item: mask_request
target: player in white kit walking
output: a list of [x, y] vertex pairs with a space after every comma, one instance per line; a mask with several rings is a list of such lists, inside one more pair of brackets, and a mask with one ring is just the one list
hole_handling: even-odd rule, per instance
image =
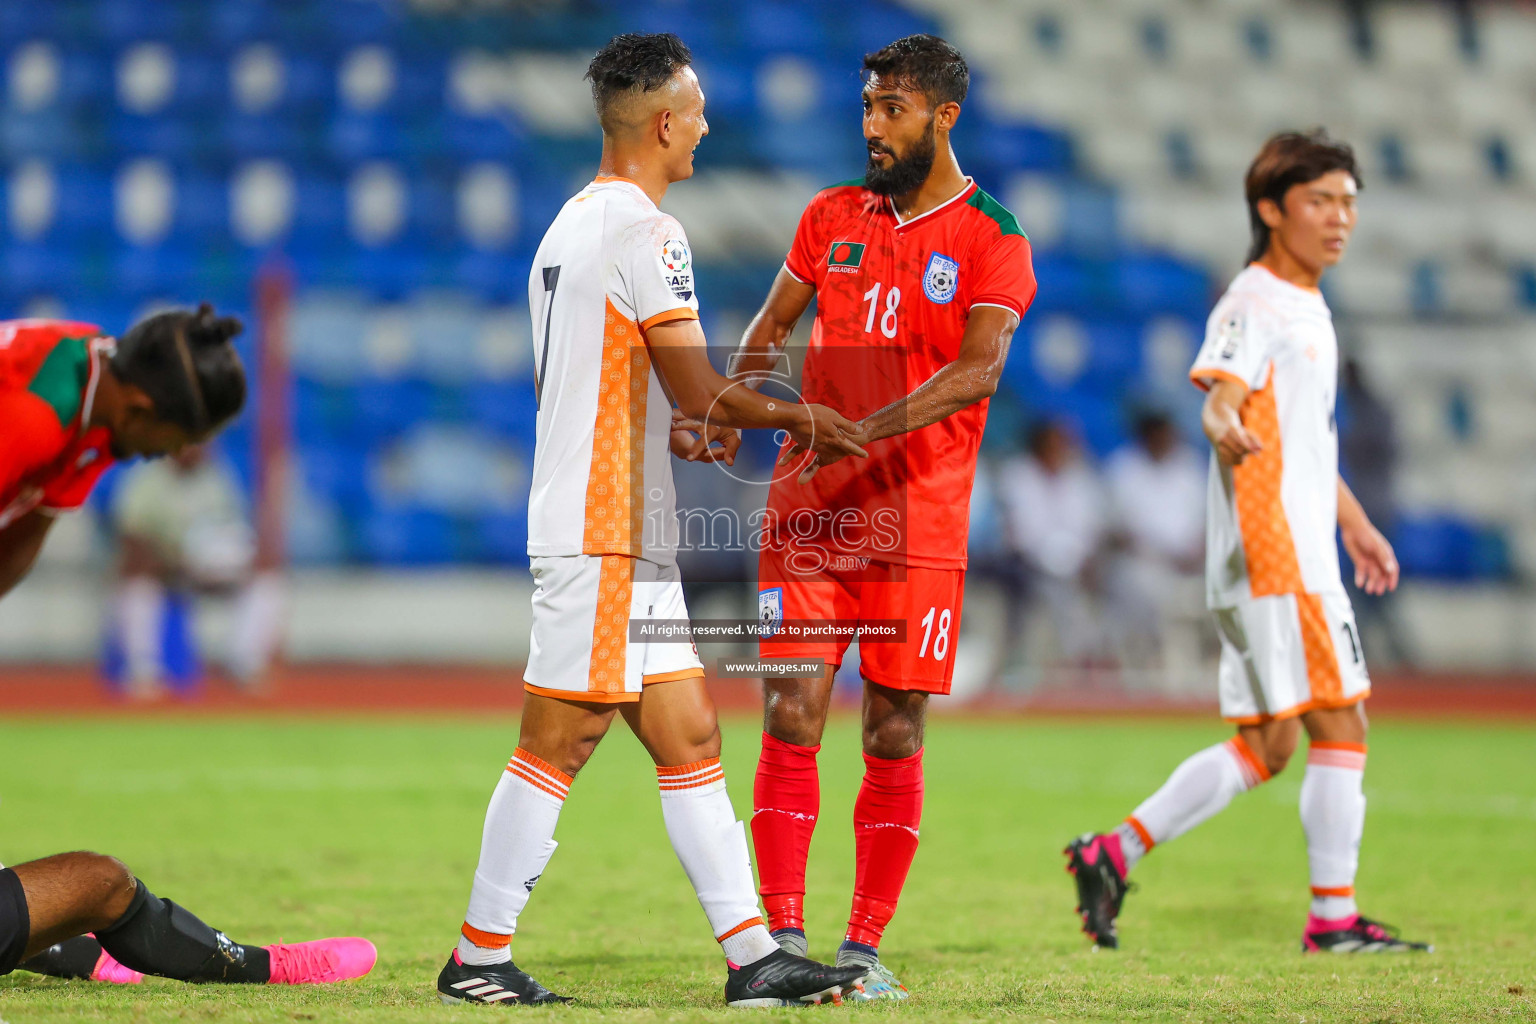
[[1362, 779], [1366, 757], [1364, 701], [1371, 689], [1351, 608], [1341, 581], [1335, 529], [1354, 565], [1357, 586], [1374, 595], [1396, 588], [1399, 571], [1392, 549], [1340, 478], [1334, 414], [1339, 350], [1329, 309], [1317, 287], [1321, 274], [1342, 257], [1355, 221], [1359, 174], [1352, 148], [1320, 131], [1277, 135], [1267, 142], [1247, 172], [1245, 188], [1254, 238], [1247, 268], [1237, 275], [1213, 311], [1190, 377], [1206, 394], [1201, 423], [1213, 449], [1208, 492], [1207, 597], [1221, 636], [1219, 687], [1222, 716], [1237, 726], [1236, 737], [1191, 756], [1114, 831], [1080, 836], [1065, 850], [1076, 881], [1084, 930], [1100, 947], [1117, 947], [1116, 922], [1130, 869], [1153, 847], [1183, 834], [1286, 767], [1304, 727], [1311, 741], [1299, 804], [1309, 857], [1312, 900], [1302, 950], [1335, 952], [1427, 950], [1359, 914], [1353, 894], [1365, 812]]
[[[692, 176], [693, 150], [707, 131], [703, 96], [686, 46], [672, 34], [615, 36], [587, 69], [604, 135], [599, 176], [564, 205], [536, 252], [530, 282], [538, 405], [537, 437], [529, 512], [529, 552], [534, 580], [532, 641], [519, 743], [492, 797], [461, 939], [436, 983], [444, 1002], [527, 1004], [562, 1000], [512, 964], [510, 946], [517, 920], [557, 845], [552, 837], [568, 788], [619, 712], [655, 760], [666, 831], [728, 960], [726, 999], [734, 1007], [834, 1001], [862, 991], [863, 968], [835, 968], [781, 952], [761, 921], [744, 830], [726, 794], [716, 714], [696, 649], [687, 635], [661, 643], [635, 639], [631, 625], [653, 619], [685, 624], [688, 616], [676, 564], [671, 456], [733, 462], [740, 426], [781, 429], [832, 456], [861, 455], [852, 423], [826, 407], [772, 401], [719, 375], [710, 366], [698, 320], [691, 252], [681, 225], [656, 207], [669, 184]], [[684, 419], [714, 424], [699, 434], [674, 428], [673, 402]]]

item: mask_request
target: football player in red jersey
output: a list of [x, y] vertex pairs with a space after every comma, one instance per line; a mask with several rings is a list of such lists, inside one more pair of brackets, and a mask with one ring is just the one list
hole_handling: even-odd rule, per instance
[[175, 311], [150, 316], [114, 341], [93, 324], [58, 320], [0, 321], [0, 542], [0, 597], [13, 588], [29, 571], [57, 514], [80, 507], [103, 472], [116, 461], [136, 456], [156, 457], [211, 437], [239, 411], [245, 399], [245, 373], [229, 340], [242, 329], [237, 318], [217, 317], [206, 303], [195, 312]]
[[[217, 316], [206, 303], [194, 311], [171, 311], [148, 317], [114, 340], [93, 324], [54, 320], [0, 321], [0, 597], [14, 587], [31, 568], [56, 514], [80, 507], [103, 472], [116, 460], [169, 454], [210, 438], [240, 411], [246, 395], [244, 370], [230, 340], [242, 329], [237, 318]], [[17, 968], [59, 976], [135, 984], [148, 974], [194, 982], [305, 984], [334, 982], [367, 974], [377, 958], [373, 943], [357, 937], [264, 946], [239, 944], [176, 904], [153, 895], [119, 860], [75, 851], [0, 869], [0, 976]]]
[[[869, 152], [865, 177], [821, 190], [803, 213], [791, 251], [734, 359], [735, 376], [757, 380], [773, 369], [796, 323], [815, 297], [816, 317], [802, 372], [804, 401], [825, 401], [861, 420], [859, 439], [869, 459], [823, 461], [786, 442], [780, 464], [798, 470], [772, 483], [759, 566], [759, 618], [765, 626], [762, 656], [825, 659], [821, 676], [766, 680], [763, 746], [755, 787], [753, 829], [763, 898], [775, 936], [787, 950], [805, 953], [803, 905], [806, 856], [820, 805], [816, 760], [836, 671], [851, 637], [811, 638], [796, 630], [807, 623], [857, 624], [862, 632], [864, 781], [855, 807], [857, 870], [850, 920], [837, 963], [878, 969], [898, 999], [906, 992], [878, 961], [878, 949], [916, 850], [923, 789], [922, 750], [926, 700], [950, 689], [966, 559], [969, 499], [989, 398], [995, 391], [1012, 335], [1036, 293], [1028, 241], [1012, 214], [962, 173], [949, 142], [967, 94], [970, 73], [961, 54], [937, 36], [914, 34], [864, 58], [863, 127]], [[880, 642], [872, 627], [890, 630], [895, 642]]]

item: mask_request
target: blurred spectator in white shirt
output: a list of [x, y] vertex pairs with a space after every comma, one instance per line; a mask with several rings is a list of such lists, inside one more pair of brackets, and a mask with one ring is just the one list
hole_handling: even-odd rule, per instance
[[1061, 656], [1071, 663], [1088, 664], [1104, 655], [1103, 635], [1093, 606], [1094, 560], [1104, 539], [1104, 493], [1093, 467], [1084, 459], [1072, 434], [1060, 422], [1044, 421], [1029, 429], [1026, 453], [1009, 459], [999, 469], [997, 485], [1009, 542], [1023, 562], [1034, 603], [1043, 603], [1051, 615]]
[[[1137, 417], [1134, 442], [1113, 453], [1106, 467], [1113, 554], [1107, 576], [1115, 638], [1123, 664], [1130, 669], [1155, 669], [1194, 676], [1198, 672], [1200, 624], [1205, 617], [1202, 587], [1208, 459], [1180, 436], [1170, 415], [1149, 409]], [[1166, 683], [1175, 688], [1180, 680], [1169, 679]]]
[[285, 589], [280, 575], [258, 560], [256, 535], [246, 510], [246, 500], [232, 469], [201, 446], [192, 446], [175, 456], [139, 463], [131, 469], [114, 494], [112, 521], [121, 552], [121, 578], [116, 603], [117, 638], [121, 645], [126, 687], [131, 696], [147, 697], [159, 694], [167, 677], [163, 643], [168, 594], [223, 597], [233, 600], [233, 624], [222, 662], [237, 682], [246, 687], [258, 684], [270, 666], [282, 636]]

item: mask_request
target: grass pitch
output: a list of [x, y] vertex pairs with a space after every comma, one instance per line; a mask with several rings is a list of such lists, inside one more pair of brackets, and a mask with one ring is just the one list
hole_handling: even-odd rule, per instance
[[[1076, 928], [1071, 885], [1058, 850], [1073, 833], [1116, 823], [1188, 753], [1227, 735], [1216, 721], [940, 720], [930, 725], [923, 843], [900, 912], [883, 942], [886, 959], [915, 993], [910, 1004], [775, 1012], [965, 1020], [1536, 1021], [1536, 729], [1529, 724], [1377, 723], [1365, 785], [1370, 803], [1359, 884], [1363, 909], [1438, 947], [1430, 957], [1303, 957], [1296, 951], [1306, 908], [1306, 864], [1296, 805], [1302, 763], [1140, 865], [1121, 925], [1122, 951], [1094, 954]], [[515, 742], [515, 721], [186, 720], [20, 722], [0, 725], [0, 858], [11, 863], [70, 848], [96, 849], [123, 857], [149, 885], [247, 943], [361, 933], [378, 943], [381, 961], [363, 982], [319, 988], [190, 986], [155, 980], [131, 989], [15, 974], [0, 981], [0, 1018], [7, 1022], [461, 1022], [507, 1011], [438, 1005], [432, 983], [457, 934], [474, 866], [485, 802]], [[512, 1013], [552, 1020], [683, 1021], [723, 1019], [723, 966], [703, 916], [665, 839], [652, 772], [640, 745], [618, 725], [574, 786], [557, 835], [561, 845], [526, 913], [514, 948], [517, 962], [578, 1005]], [[823, 812], [809, 868], [808, 921], [813, 954], [829, 955], [840, 937], [853, 880], [851, 809], [861, 770], [854, 721], [834, 721], [822, 754]], [[748, 814], [758, 730], [741, 718], [727, 723], [725, 762], [738, 813]]]

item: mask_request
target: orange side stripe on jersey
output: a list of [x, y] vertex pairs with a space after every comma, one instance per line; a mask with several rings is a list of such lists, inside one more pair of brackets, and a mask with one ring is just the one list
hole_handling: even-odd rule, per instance
[[681, 307], [653, 315], [640, 323], [641, 332], [647, 331], [661, 323], [683, 320], [699, 320], [698, 313], [689, 307]]
[[609, 300], [606, 304], [605, 326], [591, 461], [586, 495], [583, 553], [591, 555], [622, 553], [638, 556], [644, 511], [643, 478], [646, 409], [649, 387], [650, 363], [638, 323], [621, 315]]
[[1190, 371], [1189, 378], [1196, 387], [1203, 391], [1208, 391], [1211, 385], [1207, 382], [1212, 380], [1233, 382], [1247, 387], [1248, 383], [1235, 374], [1225, 370], [1196, 368]]
[[601, 556], [601, 568], [589, 668], [589, 694], [620, 694], [625, 692], [628, 625], [633, 602], [633, 581], [636, 559], [619, 555]]
[[1351, 897], [1355, 895], [1355, 888], [1351, 885], [1350, 886], [1330, 887], [1311, 887], [1311, 894], [1315, 897]]
[[1259, 597], [1302, 592], [1302, 578], [1294, 541], [1281, 499], [1281, 484], [1283, 473], [1283, 451], [1272, 371], [1266, 388], [1251, 393], [1241, 408], [1242, 423], [1260, 440], [1264, 450], [1243, 460], [1242, 464], [1232, 468], [1235, 505], [1252, 597]]
[[686, 679], [690, 678], [703, 677], [705, 673], [702, 668], [689, 668], [671, 672], [647, 674], [642, 678], [642, 685], [649, 685]]
[[1129, 816], [1125, 820], [1141, 841], [1145, 851], [1151, 851], [1156, 844], [1150, 833], [1139, 820], [1133, 816]]
[[461, 934], [475, 945], [482, 948], [495, 949], [504, 948], [510, 945], [513, 936], [486, 932], [476, 928], [465, 922], [461, 928]]
[[1320, 705], [1343, 701], [1343, 687], [1336, 648], [1328, 624], [1321, 596], [1297, 592], [1295, 596], [1312, 700]]

